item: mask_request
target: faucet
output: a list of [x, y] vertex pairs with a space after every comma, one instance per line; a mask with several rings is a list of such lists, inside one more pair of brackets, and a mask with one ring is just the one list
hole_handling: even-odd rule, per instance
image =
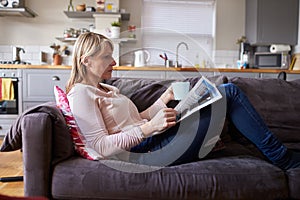
[[25, 52], [25, 50], [23, 48], [19, 47], [13, 47], [13, 62], [18, 64], [19, 63], [21, 62], [20, 56], [20, 52], [21, 50], [24, 54]]
[[185, 45], [186, 49], [187, 50], [188, 50], [188, 46], [187, 43], [183, 42], [182, 42], [178, 43], [178, 44], [176, 48], [176, 57], [175, 68], [179, 67], [178, 56], [178, 52], [179, 48], [181, 45]]

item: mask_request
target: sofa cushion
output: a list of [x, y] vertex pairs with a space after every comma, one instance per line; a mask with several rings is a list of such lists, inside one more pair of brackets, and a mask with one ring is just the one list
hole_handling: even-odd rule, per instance
[[279, 79], [261, 79], [247, 78], [235, 77], [229, 81], [235, 84], [244, 91], [253, 105], [260, 114], [272, 132], [273, 132], [278, 136], [280, 140], [286, 143], [299, 143], [300, 141], [300, 80], [290, 81], [286, 81]]
[[57, 86], [54, 86], [54, 91], [56, 102], [58, 107], [61, 111], [65, 119], [67, 125], [69, 129], [69, 132], [73, 140], [74, 146], [77, 153], [83, 157], [88, 159], [91, 160], [97, 160], [101, 158], [101, 156], [96, 152], [92, 149], [86, 147], [86, 143], [85, 138], [81, 133], [79, 128], [71, 111], [67, 97], [67, 96], [63, 90]]
[[262, 160], [248, 156], [236, 156], [216, 159], [212, 159], [175, 166], [162, 168], [146, 173], [138, 173], [126, 172], [114, 169], [110, 166], [118, 165], [128, 169], [142, 167], [135, 164], [119, 161], [109, 160], [91, 161], [77, 157], [63, 162], [56, 166], [53, 173], [52, 190], [52, 194], [55, 199], [72, 199], [76, 196], [76, 199], [152, 199], [223, 199], [261, 199], [262, 196], [266, 199], [288, 199], [288, 190], [284, 172], [278, 168]]
[[293, 199], [300, 199], [300, 178], [299, 180], [300, 174], [300, 168], [293, 168], [295, 169], [291, 169], [286, 172], [288, 179], [289, 188], [290, 198]]

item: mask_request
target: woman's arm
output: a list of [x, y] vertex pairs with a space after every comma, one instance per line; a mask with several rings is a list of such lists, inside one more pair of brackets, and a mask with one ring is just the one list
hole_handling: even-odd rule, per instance
[[166, 108], [167, 108], [166, 104], [171, 100], [174, 100], [174, 96], [173, 92], [172, 87], [169, 87], [160, 97], [156, 102], [144, 111], [140, 113], [141, 117], [144, 119], [151, 120], [161, 109]]
[[163, 108], [165, 109], [161, 109], [151, 120], [140, 126], [141, 129], [143, 133], [144, 137], [148, 137], [153, 135], [156, 132], [160, 132], [166, 129], [175, 125], [176, 123], [176, 111], [172, 108]]
[[97, 91], [98, 90], [90, 87], [82, 87], [77, 87], [69, 94], [68, 98], [70, 105], [71, 110], [75, 118], [77, 124], [82, 134], [85, 138], [86, 143], [87, 147], [89, 147], [93, 149], [100, 154], [103, 158], [107, 157], [112, 156], [139, 144], [143, 139], [143, 135], [140, 127], [136, 125], [132, 125], [132, 127], [128, 127], [125, 131], [120, 131], [114, 134], [110, 134], [107, 126], [104, 119], [104, 116], [101, 111], [101, 107], [108, 105], [102, 105], [103, 102], [96, 95]]

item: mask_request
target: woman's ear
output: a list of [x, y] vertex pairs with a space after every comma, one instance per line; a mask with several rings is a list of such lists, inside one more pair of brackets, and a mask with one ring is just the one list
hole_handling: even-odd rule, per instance
[[88, 57], [86, 55], [84, 58], [83, 56], [82, 63], [87, 67], [91, 66], [90, 65], [90, 61]]

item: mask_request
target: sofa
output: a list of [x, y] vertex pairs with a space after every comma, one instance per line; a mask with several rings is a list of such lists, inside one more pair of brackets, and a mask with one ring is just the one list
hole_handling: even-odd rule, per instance
[[[44, 196], [50, 199], [171, 199], [255, 199], [300, 199], [300, 168], [284, 171], [273, 165], [256, 149], [254, 145], [240, 134], [228, 120], [225, 121], [221, 136], [221, 148], [216, 148], [205, 157], [190, 163], [158, 168], [154, 166], [147, 166], [153, 170], [137, 172], [140, 167], [146, 167], [138, 164], [115, 160], [103, 160], [95, 161], [86, 159], [80, 156], [75, 152], [71, 137], [63, 115], [54, 102], [48, 102], [30, 109], [22, 113], [6, 135], [0, 151], [11, 151], [22, 149], [24, 166], [24, 186], [25, 196]], [[248, 95], [249, 99], [273, 132], [282, 141], [291, 149], [300, 150], [300, 79], [290, 82], [279, 79], [229, 78], [222, 76], [208, 78], [217, 84], [231, 82], [237, 85]], [[126, 79], [113, 78], [105, 82], [117, 87], [137, 105], [138, 109], [142, 110], [155, 101], [164, 90], [172, 81], [168, 80]], [[123, 171], [112, 166], [123, 166], [127, 169], [136, 169], [135, 173]], [[188, 78], [193, 86], [199, 78]], [[169, 103], [170, 107], [175, 106], [177, 102]]]

